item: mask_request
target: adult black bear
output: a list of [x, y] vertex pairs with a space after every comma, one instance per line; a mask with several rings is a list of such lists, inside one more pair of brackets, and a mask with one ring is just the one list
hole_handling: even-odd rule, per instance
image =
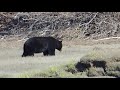
[[46, 56], [51, 55], [55, 55], [55, 49], [59, 50], [60, 52], [62, 49], [62, 41], [60, 41], [52, 37], [33, 37], [29, 39], [24, 43], [23, 51], [24, 50], [22, 57], [29, 56], [34, 56], [34, 53], [42, 53], [43, 51], [43, 55]]

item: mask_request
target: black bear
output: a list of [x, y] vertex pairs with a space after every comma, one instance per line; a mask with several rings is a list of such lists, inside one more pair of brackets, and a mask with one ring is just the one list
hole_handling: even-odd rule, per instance
[[52, 37], [33, 37], [29, 39], [24, 43], [23, 51], [24, 49], [23, 55], [22, 53], [22, 57], [30, 56], [34, 56], [34, 53], [42, 53], [43, 51], [43, 55], [46, 56], [51, 55], [55, 55], [55, 49], [59, 50], [60, 52], [62, 49], [62, 41], [60, 41]]

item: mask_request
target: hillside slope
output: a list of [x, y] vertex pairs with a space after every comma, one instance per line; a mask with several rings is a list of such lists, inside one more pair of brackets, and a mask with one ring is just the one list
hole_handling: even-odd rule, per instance
[[8, 38], [16, 36], [20, 38], [21, 39], [27, 38], [35, 36], [53, 36], [57, 38], [61, 38], [67, 40], [74, 40], [75, 38], [80, 39], [88, 38], [95, 39], [99, 39], [103, 38], [120, 36], [120, 12], [0, 12], [0, 34], [1, 38]]

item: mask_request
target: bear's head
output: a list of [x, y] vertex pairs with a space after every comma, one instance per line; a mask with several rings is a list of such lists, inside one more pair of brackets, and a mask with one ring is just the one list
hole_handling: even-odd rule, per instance
[[56, 49], [60, 51], [62, 50], [62, 41], [57, 41], [56, 45]]

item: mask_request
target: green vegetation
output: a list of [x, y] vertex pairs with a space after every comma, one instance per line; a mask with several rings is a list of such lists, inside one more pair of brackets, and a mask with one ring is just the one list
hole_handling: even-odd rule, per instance
[[77, 72], [77, 71], [75, 67], [75, 62], [71, 63], [70, 63], [64, 66], [65, 69], [64, 70], [68, 72], [71, 72], [73, 74]]
[[118, 49], [111, 49], [110, 51], [106, 49], [107, 50], [103, 50], [99, 49], [101, 50], [94, 50], [90, 52], [81, 58], [79, 62], [78, 62], [76, 66], [77, 70], [81, 72], [82, 71], [87, 71], [87, 76], [91, 77], [96, 76], [109, 76], [120, 77], [120, 54], [119, 56], [120, 50]]
[[75, 67], [75, 62], [73, 62], [66, 65], [63, 65], [56, 67], [55, 66], [51, 67], [47, 70], [43, 71], [37, 71], [25, 72], [21, 74], [18, 74], [14, 77], [21, 78], [75, 78], [86, 77], [86, 72], [77, 72], [76, 68]]

